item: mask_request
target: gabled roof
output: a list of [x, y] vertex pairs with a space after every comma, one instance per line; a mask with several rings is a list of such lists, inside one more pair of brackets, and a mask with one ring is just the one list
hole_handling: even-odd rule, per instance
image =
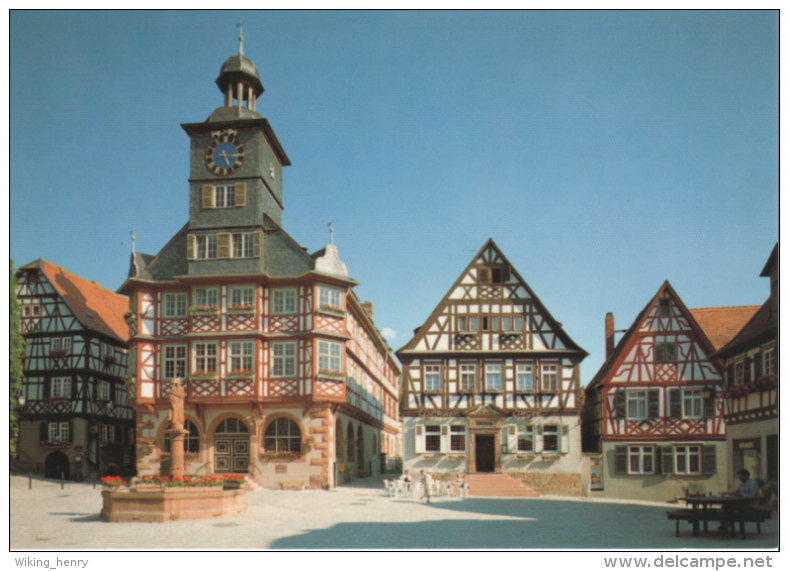
[[490, 237], [461, 273], [428, 318], [419, 327], [414, 330], [414, 335], [408, 343], [396, 351], [397, 354], [413, 351], [425, 335], [427, 331], [426, 325], [431, 324], [443, 312], [443, 303], [454, 290], [460, 286], [463, 279], [488, 248], [493, 249], [504, 264], [510, 267], [512, 274], [523, 288], [527, 291], [532, 302], [540, 314], [551, 327], [556, 336], [562, 341], [566, 349], [554, 350], [580, 357], [579, 361], [587, 356], [589, 353], [576, 344], [563, 329], [561, 324], [557, 322], [506, 257]]
[[772, 339], [777, 338], [778, 330], [778, 313], [772, 311], [772, 300], [768, 299], [734, 337], [714, 354], [715, 358], [724, 359], [745, 351]]
[[124, 343], [128, 340], [128, 327], [123, 316], [129, 311], [129, 302], [127, 297], [117, 294], [102, 287], [97, 283], [86, 280], [70, 272], [43, 259], [39, 259], [24, 266], [20, 270], [38, 269], [43, 273], [77, 318], [84, 327], [103, 333]]
[[701, 327], [716, 350], [720, 349], [734, 337], [753, 316], [760, 307], [759, 306], [744, 306], [690, 309], [691, 313]]
[[714, 352], [714, 347], [692, 313], [685, 306], [668, 281], [666, 280], [638, 315], [610, 355], [586, 387], [587, 391], [602, 383], [613, 369], [618, 365], [620, 358], [630, 344], [631, 340], [652, 308], [666, 291], [671, 296], [683, 316], [687, 319], [690, 326], [699, 333], [698, 341], [708, 355]]
[[760, 272], [760, 277], [770, 277], [772, 271], [774, 267], [778, 260], [778, 243], [776, 243], [761, 273]]

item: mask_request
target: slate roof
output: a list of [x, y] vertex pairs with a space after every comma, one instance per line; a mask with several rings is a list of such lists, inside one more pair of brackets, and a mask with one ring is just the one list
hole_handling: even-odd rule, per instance
[[753, 316], [760, 306], [737, 306], [735, 307], [721, 307], [690, 309], [691, 313], [705, 333], [715, 349], [719, 350], [734, 337]]
[[24, 266], [19, 270], [25, 270], [37, 268], [43, 273], [84, 327], [103, 333], [124, 343], [128, 340], [128, 328], [123, 316], [129, 311], [129, 302], [127, 297], [115, 293], [102, 287], [97, 283], [89, 281], [43, 259], [39, 259]]

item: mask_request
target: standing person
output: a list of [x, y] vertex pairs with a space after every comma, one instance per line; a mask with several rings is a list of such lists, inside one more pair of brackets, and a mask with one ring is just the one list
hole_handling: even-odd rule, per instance
[[424, 477], [424, 487], [425, 491], [424, 492], [427, 499], [427, 503], [430, 504], [432, 489], [434, 483], [434, 479], [431, 471], [428, 471]]

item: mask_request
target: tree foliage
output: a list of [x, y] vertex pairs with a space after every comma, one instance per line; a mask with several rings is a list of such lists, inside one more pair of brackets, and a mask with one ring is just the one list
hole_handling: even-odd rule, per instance
[[24, 340], [21, 330], [21, 311], [16, 291], [17, 287], [13, 260], [10, 260], [10, 274], [9, 335], [9, 353], [10, 357], [9, 372], [10, 405], [9, 418], [9, 433], [10, 439], [9, 446], [10, 458], [16, 458], [18, 453], [19, 420], [17, 408], [19, 396], [22, 388], [23, 370]]

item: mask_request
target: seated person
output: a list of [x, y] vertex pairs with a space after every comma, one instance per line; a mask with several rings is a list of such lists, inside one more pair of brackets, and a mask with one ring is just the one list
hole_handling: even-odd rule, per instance
[[754, 480], [750, 478], [750, 472], [745, 469], [737, 471], [737, 475], [740, 482], [739, 486], [734, 491], [730, 491], [728, 495], [737, 496], [745, 498], [751, 498], [758, 499], [760, 492], [758, 483]]

